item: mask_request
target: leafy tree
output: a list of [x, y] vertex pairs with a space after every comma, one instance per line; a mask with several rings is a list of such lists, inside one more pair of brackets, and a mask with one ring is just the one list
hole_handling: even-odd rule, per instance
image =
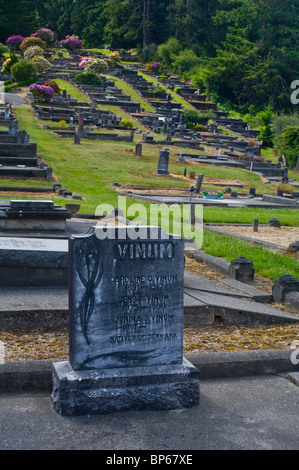
[[173, 62], [178, 54], [182, 51], [182, 47], [180, 43], [176, 38], [172, 37], [165, 43], [158, 46], [156, 56], [158, 61], [161, 63], [162, 67], [166, 68], [167, 69], [171, 69]]
[[4, 43], [8, 37], [14, 34], [22, 34], [24, 37], [34, 32], [38, 26], [38, 20], [35, 3], [31, 0], [0, 0], [0, 42]]
[[292, 168], [296, 167], [297, 160], [299, 156], [299, 126], [287, 126], [279, 136], [275, 140], [275, 144], [276, 148], [280, 153], [285, 155], [288, 165]]
[[289, 86], [293, 79], [299, 75], [298, 29], [299, 23], [298, 15], [294, 14], [299, 9], [299, 0], [262, 0], [240, 0], [236, 2], [225, 1], [221, 0], [223, 7], [214, 18], [215, 24], [227, 27], [227, 34], [224, 43], [216, 47], [217, 54], [215, 58], [210, 60], [203, 74], [207, 88], [222, 100], [231, 102], [246, 109], [252, 104], [256, 106], [272, 105], [276, 110], [283, 110], [290, 109]]

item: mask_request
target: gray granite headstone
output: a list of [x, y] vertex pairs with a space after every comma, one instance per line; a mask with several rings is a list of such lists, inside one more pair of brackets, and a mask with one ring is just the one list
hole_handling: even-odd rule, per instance
[[[69, 291], [70, 319], [69, 361], [63, 361], [53, 364], [53, 388], [52, 397], [55, 410], [63, 415], [94, 414], [133, 409], [166, 409], [185, 408], [199, 404], [199, 371], [183, 358], [183, 300], [184, 242], [180, 236], [167, 236], [157, 228], [153, 239], [150, 227], [141, 227], [142, 233], [141, 239], [128, 235], [126, 226], [107, 226], [105, 231], [102, 226], [91, 229], [88, 234], [71, 237], [69, 249], [70, 263]], [[131, 227], [136, 233], [137, 227]]]
[[169, 173], [168, 169], [169, 159], [169, 149], [163, 149], [165, 150], [160, 150], [159, 157], [157, 174], [160, 175], [168, 175]]
[[8, 129], [8, 134], [11, 136], [17, 136], [18, 132], [18, 121], [12, 121], [9, 126]]
[[203, 180], [204, 174], [199, 174], [198, 177], [196, 187], [196, 193], [199, 194]]
[[81, 139], [80, 134], [76, 133], [75, 132], [74, 139], [74, 144], [79, 145], [81, 143]]
[[136, 144], [135, 149], [135, 154], [138, 156], [142, 156], [142, 145], [143, 144], [140, 143]]
[[229, 268], [229, 276], [232, 278], [237, 280], [241, 282], [253, 282], [254, 280], [254, 267], [252, 261], [251, 261], [246, 258], [242, 256], [239, 257], [231, 261]]
[[288, 274], [286, 274], [276, 279], [273, 285], [272, 290], [273, 297], [274, 301], [279, 302], [283, 302], [287, 293], [292, 292], [299, 292], [299, 279], [296, 278]]
[[17, 143], [27, 144], [29, 141], [30, 140], [29, 137], [28, 133], [24, 130], [19, 130], [17, 134]]

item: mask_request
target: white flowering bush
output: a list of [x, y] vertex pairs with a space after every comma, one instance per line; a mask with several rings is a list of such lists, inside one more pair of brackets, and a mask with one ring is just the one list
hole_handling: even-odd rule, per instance
[[24, 57], [26, 60], [30, 60], [34, 58], [36, 56], [43, 56], [44, 51], [41, 47], [37, 46], [31, 46], [33, 47], [28, 47], [24, 53]]
[[37, 72], [47, 72], [52, 66], [52, 65], [48, 60], [41, 56], [36, 56], [34, 57], [33, 57], [32, 61], [35, 65], [37, 70]]
[[109, 67], [108, 66], [107, 62], [103, 59], [94, 58], [90, 58], [84, 62], [84, 70], [98, 74], [105, 72], [107, 72]]

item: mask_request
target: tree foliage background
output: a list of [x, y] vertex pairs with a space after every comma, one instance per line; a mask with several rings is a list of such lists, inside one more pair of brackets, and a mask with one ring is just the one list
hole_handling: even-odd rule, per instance
[[294, 108], [290, 101], [290, 86], [293, 80], [299, 79], [299, 0], [79, 0], [12, 0], [8, 1], [0, 0], [0, 42], [5, 42], [8, 36], [15, 34], [29, 35], [39, 27], [51, 28], [57, 35], [57, 39], [63, 39], [67, 35], [75, 34], [80, 36], [85, 47], [100, 47], [107, 46], [112, 49], [136, 49], [147, 61], [160, 60], [163, 69], [179, 73], [186, 77], [191, 78], [196, 85], [204, 88], [212, 98], [219, 102], [238, 107], [245, 111], [255, 108], [256, 112], [270, 105], [277, 112], [292, 112]]

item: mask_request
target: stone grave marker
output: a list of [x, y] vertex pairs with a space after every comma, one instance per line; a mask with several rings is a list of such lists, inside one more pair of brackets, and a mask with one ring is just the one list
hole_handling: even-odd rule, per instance
[[[96, 414], [125, 410], [155, 410], [184, 408], [197, 405], [199, 400], [199, 371], [183, 357], [183, 300], [184, 242], [181, 237], [166, 234], [156, 227], [154, 236], [151, 231], [154, 227], [139, 227], [140, 238], [130, 236], [126, 226], [113, 226], [101, 224], [86, 234], [71, 237], [69, 248], [70, 263], [69, 268], [70, 338], [69, 360], [53, 363], [53, 388], [52, 397], [55, 410], [63, 415]], [[130, 227], [136, 234], [137, 227]]]
[[199, 194], [203, 180], [204, 175], [203, 174], [199, 174], [198, 177], [197, 181], [196, 188], [195, 192], [198, 194]]
[[142, 156], [142, 145], [141, 143], [137, 143], [135, 147], [135, 154], [138, 156]]
[[163, 149], [165, 150], [160, 150], [159, 157], [157, 174], [160, 175], [168, 175], [169, 173], [168, 169], [169, 161], [169, 149]]
[[80, 134], [84, 133], [84, 117], [83, 113], [81, 113], [79, 114], [78, 123], [78, 127], [77, 132]]
[[29, 141], [29, 137], [28, 133], [24, 130], [19, 130], [17, 134], [17, 143], [27, 144]]
[[11, 122], [8, 128], [8, 135], [13, 136], [17, 136], [18, 132], [18, 121], [15, 121], [15, 120]]
[[81, 143], [81, 139], [80, 134], [76, 133], [75, 132], [74, 139], [74, 144], [79, 145]]
[[242, 256], [239, 257], [231, 261], [229, 268], [229, 276], [232, 278], [245, 283], [254, 281], [254, 267], [252, 261], [251, 261], [246, 258]]

